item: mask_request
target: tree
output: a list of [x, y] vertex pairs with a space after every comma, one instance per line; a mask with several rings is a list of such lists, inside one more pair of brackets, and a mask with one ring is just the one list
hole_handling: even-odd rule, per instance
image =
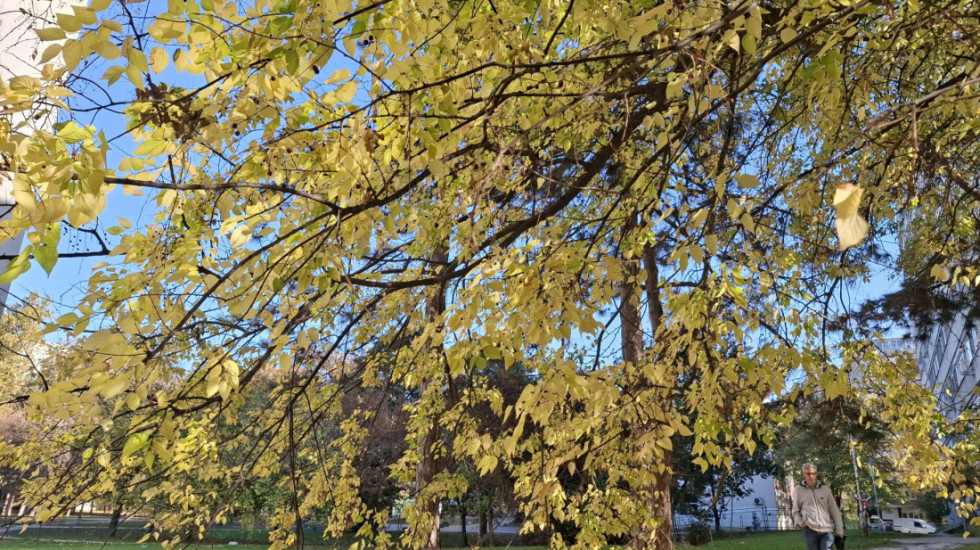
[[[967, 6], [948, 1], [823, 3], [532, 2], [259, 0], [242, 4], [192, 0], [142, 5], [97, 0], [38, 27], [44, 76], [0, 82], [7, 111], [56, 110], [61, 119], [53, 132], [0, 120], [0, 154], [13, 177], [17, 206], [3, 230], [26, 233], [29, 243], [0, 278], [9, 282], [33, 264], [52, 269], [63, 223], [84, 230], [103, 222], [112, 187], [149, 194], [156, 221], [138, 228], [120, 220], [111, 258], [92, 272], [87, 295], [52, 328], [82, 335], [93, 359], [64, 386], [22, 397], [37, 414], [55, 407], [71, 409], [74, 423], [62, 436], [19, 451], [42, 459], [65, 440], [82, 451], [84, 475], [62, 487], [34, 477], [43, 519], [70, 506], [90, 486], [170, 499], [177, 511], [162, 518], [162, 528], [203, 527], [222, 519], [232, 503], [216, 490], [174, 484], [188, 470], [223, 488], [283, 473], [291, 497], [273, 516], [276, 549], [291, 544], [311, 510], [328, 509], [328, 534], [355, 528], [384, 546], [386, 516], [356, 497], [368, 410], [345, 412], [339, 403], [357, 387], [398, 387], [410, 394], [405, 450], [391, 469], [397, 481], [413, 487], [411, 546], [438, 546], [439, 502], [463, 495], [467, 482], [454, 466], [471, 459], [482, 475], [506, 467], [530, 529], [545, 529], [554, 518], [579, 525], [579, 547], [623, 536], [636, 548], [670, 548], [671, 437], [691, 436], [695, 465], [722, 465], [726, 452], [773, 442], [772, 425], [791, 421], [797, 397], [821, 391], [831, 401], [849, 392], [846, 365], [867, 353], [850, 336], [836, 341], [829, 322], [842, 314], [838, 291], [863, 276], [891, 221], [921, 196], [938, 201], [942, 188], [918, 185], [930, 157], [974, 159], [975, 21]], [[480, 370], [491, 359], [525, 366], [537, 379], [502, 416], [517, 419], [513, 429], [493, 436], [470, 419], [469, 398], [503, 403]], [[910, 377], [872, 357], [867, 368], [882, 389], [880, 404], [901, 445], [923, 436], [936, 416], [902, 389]], [[937, 448], [906, 445], [898, 461], [931, 483], [945, 481]], [[270, 367], [283, 374], [267, 409], [256, 415], [243, 407], [242, 393]], [[124, 435], [101, 444], [95, 434], [106, 422], [123, 426]], [[570, 493], [560, 486], [561, 472], [580, 473], [583, 483]], [[949, 228], [967, 220], [966, 208], [940, 218]], [[218, 433], [217, 419], [241, 427], [233, 439]], [[337, 438], [316, 439], [325, 424], [341, 426]], [[959, 170], [965, 204], [977, 203]], [[950, 250], [974, 233], [953, 231]]]
[[[905, 488], [916, 487], [908, 484], [908, 476], [895, 465], [902, 462], [901, 453], [897, 453], [892, 441], [894, 435], [889, 425], [880, 419], [881, 410], [875, 408], [875, 399], [859, 395], [855, 398], [826, 401], [815, 399], [800, 406], [794, 422], [780, 430], [780, 440], [774, 453], [777, 461], [785, 463], [798, 475], [804, 463], [813, 461], [818, 467], [819, 479], [831, 486], [844, 514], [850, 509], [858, 513], [858, 498], [867, 498], [868, 515], [880, 515], [879, 511], [871, 509], [877, 503], [869, 498], [875, 493], [881, 505], [902, 501]], [[855, 460], [858, 468], [860, 494], [855, 484]]]
[[[77, 358], [77, 350], [70, 339], [59, 343], [48, 343], [42, 337], [43, 319], [50, 316], [49, 303], [34, 295], [8, 304], [0, 318], [0, 401], [7, 407], [0, 429], [0, 498], [4, 508], [0, 514], [18, 516], [28, 511], [5, 508], [21, 495], [23, 487], [20, 481], [27, 471], [38, 465], [35, 461], [17, 459], [18, 448], [30, 444], [33, 434], [59, 424], [58, 420], [28, 415], [24, 406], [13, 402], [15, 397], [30, 392], [40, 393], [63, 382]], [[57, 458], [63, 461], [63, 454]]]
[[917, 494], [913, 500], [914, 506], [923, 512], [927, 520], [937, 526], [941, 526], [944, 520], [949, 513], [948, 500], [931, 492], [921, 492]]

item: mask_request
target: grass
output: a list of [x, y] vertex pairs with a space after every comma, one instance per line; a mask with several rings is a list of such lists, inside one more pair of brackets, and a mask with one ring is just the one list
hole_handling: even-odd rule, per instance
[[[109, 550], [151, 550], [155, 548], [160, 548], [159, 544], [152, 543], [116, 542], [93, 541], [82, 543], [78, 541], [62, 542], [35, 540], [13, 540], [5, 539], [0, 541], [0, 550], [60, 550], [75, 549], [84, 550], [88, 549], [95, 550], [102, 548]], [[242, 544], [238, 546], [230, 546], [226, 543], [218, 542], [211, 543], [205, 542], [196, 545], [191, 545], [190, 548], [209, 549], [219, 549], [240, 548], [244, 550], [257, 550], [266, 546], [259, 544]], [[310, 550], [332, 550], [340, 548], [347, 548], [347, 545], [340, 546], [314, 545], [307, 544], [303, 547]], [[511, 550], [543, 550], [543, 547], [509, 546], [497, 546], [496, 548]], [[442, 546], [447, 550], [452, 547]]]
[[[695, 547], [682, 543], [677, 543], [676, 548], [692, 548], [716, 550], [805, 550], [805, 546], [799, 531], [781, 531], [752, 534], [717, 540], [705, 545]], [[861, 537], [858, 531], [850, 529], [847, 533], [846, 550], [871, 549], [893, 546], [890, 541], [898, 539], [922, 538], [928, 540], [930, 536], [913, 535], [891, 532], [872, 532], [868, 538]], [[980, 543], [958, 547], [958, 550], [980, 550]]]
[[[19, 528], [12, 528], [6, 534], [0, 527], [0, 550], [46, 550], [75, 548], [84, 549], [139, 550], [160, 548], [158, 541], [138, 542], [146, 533], [145, 522], [128, 521], [119, 525], [116, 538], [108, 539], [105, 524], [49, 526], [40, 527], [33, 525], [22, 533]], [[228, 541], [238, 541], [238, 548], [253, 550], [268, 548], [268, 531], [251, 531], [230, 527], [214, 527], [208, 531], [207, 540], [199, 543], [193, 543], [188, 547], [201, 549], [222, 548], [235, 548], [228, 545]], [[316, 544], [321, 533], [307, 528], [305, 548], [312, 550], [332, 550], [349, 548], [355, 541], [354, 537]], [[541, 550], [542, 546], [518, 546], [516, 537], [497, 534], [495, 538], [496, 546], [510, 550]], [[442, 547], [446, 549], [457, 548], [471, 548], [462, 544], [462, 536], [458, 533], [442, 533]], [[478, 538], [471, 532], [468, 541], [472, 544]]]
[[[23, 534], [10, 533], [7, 538], [0, 539], [0, 550], [60, 550], [73, 549], [142, 550], [160, 547], [154, 542], [142, 543], [134, 542], [145, 533], [141, 527], [127, 526], [119, 532], [121, 540], [106, 541], [104, 526], [100, 528], [47, 528], [42, 530], [32, 529]], [[783, 531], [748, 534], [713, 541], [705, 545], [694, 547], [684, 543], [676, 543], [677, 549], [734, 550], [805, 550], [799, 531]], [[265, 535], [253, 531], [251, 541], [233, 535], [247, 533], [241, 530], [224, 529], [225, 533], [215, 533], [214, 540], [191, 545], [191, 548], [207, 549], [228, 548], [228, 540], [237, 540], [241, 543], [238, 548], [257, 550], [267, 547], [258, 538]], [[916, 538], [920, 536], [890, 532], [886, 533], [872, 532], [870, 537], [864, 538], [855, 531], [848, 531], [847, 550], [871, 549], [892, 546], [891, 541], [898, 538], [903, 539]], [[459, 534], [445, 533], [443, 537], [443, 548], [462, 548]], [[344, 540], [332, 545], [305, 545], [312, 550], [330, 550], [338, 548], [347, 548], [352, 541]], [[510, 550], [542, 550], [543, 546], [507, 546], [508, 540], [498, 540], [498, 547]], [[960, 546], [957, 550], [980, 550], [980, 543]], [[921, 536], [926, 541], [932, 537]], [[64, 539], [71, 542], [56, 542]]]

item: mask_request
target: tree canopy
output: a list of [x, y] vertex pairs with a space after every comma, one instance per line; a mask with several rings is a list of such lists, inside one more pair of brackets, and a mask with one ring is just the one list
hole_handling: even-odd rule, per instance
[[[227, 517], [235, 494], [255, 479], [271, 479], [290, 495], [273, 509], [274, 547], [292, 545], [310, 516], [324, 517], [328, 536], [356, 529], [375, 544], [438, 545], [438, 503], [464, 494], [468, 481], [454, 465], [471, 461], [480, 473], [507, 472], [529, 531], [550, 531], [554, 522], [572, 522], [582, 548], [624, 538], [637, 548], [670, 548], [671, 437], [692, 436], [693, 462], [706, 468], [773, 440], [774, 426], [791, 421], [798, 395], [865, 393], [893, 431], [897, 464], [925, 486], [940, 486], [956, 473], [935, 466], [945, 453], [939, 444], [922, 446], [936, 417], [926, 390], [866, 343], [873, 335], [843, 318], [852, 283], [868, 278], [887, 238], [920, 213], [942, 227], [943, 252], [932, 258], [930, 275], [948, 284], [976, 285], [978, 272], [967, 250], [975, 244], [979, 23], [971, 2], [862, 0], [706, 1], [296, 0], [125, 2], [98, 0], [37, 24], [41, 76], [0, 80], [0, 124], [0, 154], [18, 204], [3, 227], [28, 239], [0, 279], [10, 282], [35, 263], [49, 272], [58, 260], [63, 227], [110, 233], [111, 252], [92, 272], [84, 298], [49, 325], [50, 332], [76, 335], [88, 355], [66, 380], [10, 401], [32, 415], [72, 420], [49, 426], [19, 453], [41, 522], [94, 494], [129, 491], [154, 507], [162, 531], [190, 536]], [[397, 541], [383, 531], [388, 513], [359, 498], [357, 465], [375, 424], [406, 413], [404, 444], [389, 473], [409, 494], [410, 535]], [[111, 209], [119, 190], [147, 197], [155, 219], [135, 226]], [[492, 380], [498, 363], [528, 372], [532, 381], [511, 407]], [[267, 407], [248, 407], [247, 389], [269, 383]], [[924, 238], [911, 242], [920, 257], [936, 244]], [[486, 403], [500, 421], [489, 430]]]

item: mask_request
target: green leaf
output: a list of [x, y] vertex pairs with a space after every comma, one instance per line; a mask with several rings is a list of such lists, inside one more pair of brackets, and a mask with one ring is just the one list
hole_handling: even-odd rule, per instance
[[125, 458], [135, 453], [144, 448], [147, 444], [149, 434], [146, 432], [141, 432], [130, 436], [125, 443], [122, 453], [122, 457]]
[[269, 24], [266, 31], [275, 36], [278, 36], [291, 28], [293, 21], [293, 16], [281, 16], [273, 19]]
[[299, 65], [299, 56], [295, 49], [288, 49], [285, 53], [285, 58], [287, 71], [292, 75], [295, 75]]
[[94, 135], [95, 131], [94, 127], [90, 126], [84, 127], [80, 127], [73, 121], [69, 121], [58, 128], [58, 136], [68, 143], [75, 143], [91, 139]]
[[44, 269], [46, 273], [50, 275], [53, 268], [57, 262], [58, 258], [58, 253], [57, 246], [46, 243], [43, 243], [36, 247], [34, 253], [35, 258], [40, 266]]
[[29, 270], [30, 264], [28, 257], [35, 247], [29, 245], [15, 258], [8, 263], [4, 272], [0, 276], [0, 284], [9, 284], [22, 274]]
[[351, 36], [356, 38], [363, 34], [366, 30], [367, 26], [367, 22], [363, 18], [355, 21], [352, 27]]
[[487, 359], [496, 360], [502, 357], [498, 348], [494, 346], [488, 346], [483, 349], [484, 355]]

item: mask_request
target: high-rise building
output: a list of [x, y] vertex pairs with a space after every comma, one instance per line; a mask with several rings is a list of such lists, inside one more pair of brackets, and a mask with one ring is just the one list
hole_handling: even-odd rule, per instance
[[[980, 329], [976, 326], [977, 320], [969, 318], [966, 311], [957, 311], [950, 320], [917, 327], [919, 337], [916, 341], [916, 351], [920, 383], [934, 390], [939, 410], [947, 419], [953, 420], [966, 410], [978, 407], [978, 381], [980, 377], [980, 356], [977, 351], [980, 346]], [[954, 526], [962, 524], [963, 520], [951, 505], [948, 522]]]
[[[15, 76], [40, 77], [42, 66], [38, 60], [46, 44], [40, 41], [35, 31], [39, 21], [53, 21], [57, 12], [69, 10], [73, 2], [68, 0], [0, 0], [0, 79], [8, 83]], [[22, 125], [32, 129], [49, 128], [54, 121], [38, 106], [36, 112], [15, 112], [11, 114], [0, 114], [0, 132], [22, 132]], [[9, 219], [15, 204], [9, 161], [0, 154], [0, 221]], [[4, 272], [10, 260], [21, 252], [23, 233], [13, 236], [0, 229], [0, 273]], [[0, 284], [0, 315], [2, 315], [9, 296], [9, 284]]]
[[935, 388], [940, 410], [947, 418], [952, 419], [958, 416], [962, 411], [978, 405], [978, 395], [974, 390], [977, 386], [980, 375], [980, 357], [977, 352], [980, 347], [980, 329], [961, 312], [954, 315], [952, 321], [945, 323], [937, 323], [929, 328], [919, 327], [925, 338], [918, 342], [916, 348], [921, 383], [929, 387]]

